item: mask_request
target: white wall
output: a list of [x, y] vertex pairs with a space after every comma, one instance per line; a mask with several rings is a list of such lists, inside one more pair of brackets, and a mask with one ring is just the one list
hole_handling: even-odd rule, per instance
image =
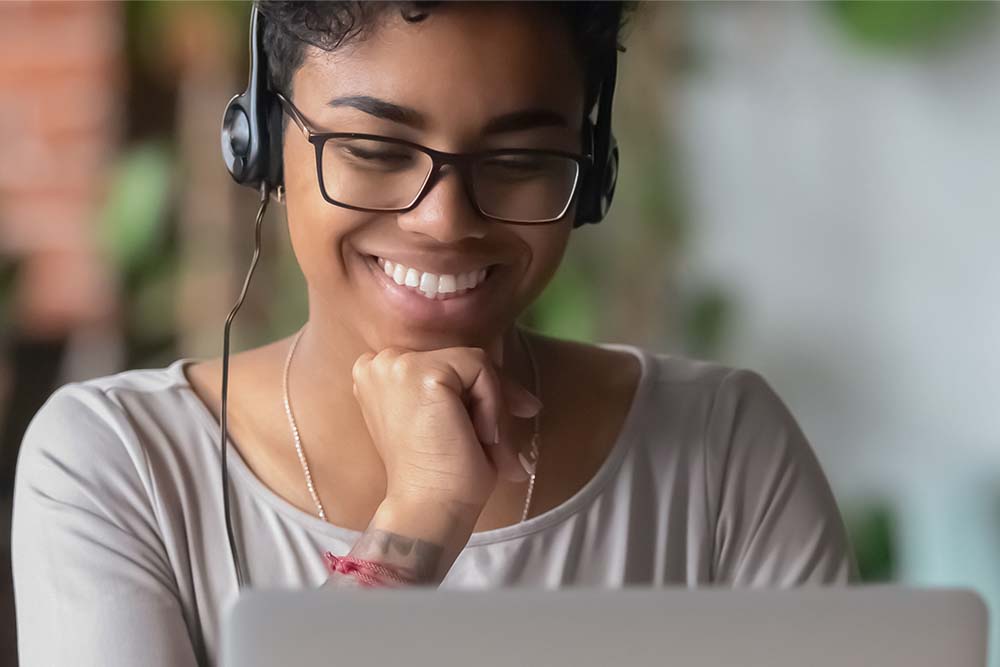
[[808, 3], [703, 4], [689, 6], [695, 67], [685, 77], [669, 123], [682, 148], [693, 236], [683, 286], [722, 283], [740, 307], [725, 353], [726, 361], [761, 370], [785, 399], [812, 440], [841, 501], [881, 493], [896, 499], [902, 511], [903, 576], [912, 582], [970, 582], [1000, 601], [1000, 218], [1000, 12], [994, 11], [946, 49], [924, 54], [884, 53], [854, 43], [820, 4]]

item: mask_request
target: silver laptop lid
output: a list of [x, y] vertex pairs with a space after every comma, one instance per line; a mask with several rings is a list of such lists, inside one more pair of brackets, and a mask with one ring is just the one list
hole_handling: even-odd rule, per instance
[[573, 667], [618, 665], [632, 667], [717, 667], [723, 664], [776, 667], [875, 665], [882, 667], [982, 667], [986, 666], [987, 608], [977, 594], [963, 590], [919, 590], [892, 587], [804, 588], [783, 591], [702, 589], [601, 589], [460, 591], [410, 590], [251, 591], [242, 595], [223, 624], [222, 667], [261, 667], [275, 665], [373, 665], [509, 667], [527, 665]]

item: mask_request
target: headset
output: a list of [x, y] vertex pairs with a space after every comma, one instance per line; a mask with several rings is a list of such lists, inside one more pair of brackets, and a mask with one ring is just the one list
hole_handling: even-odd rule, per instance
[[[255, 189], [260, 193], [260, 203], [254, 226], [255, 247], [239, 297], [226, 320], [224, 329], [221, 401], [221, 431], [220, 435], [222, 492], [226, 529], [238, 589], [242, 590], [247, 582], [238, 551], [231, 518], [227, 460], [228, 441], [227, 422], [228, 377], [231, 324], [244, 301], [260, 255], [261, 225], [271, 194], [283, 189], [282, 150], [282, 111], [279, 102], [268, 86], [268, 69], [263, 46], [264, 18], [255, 2], [251, 10], [249, 44], [250, 69], [247, 89], [230, 100], [225, 108], [221, 130], [221, 151], [227, 169], [236, 183]], [[595, 122], [588, 109], [583, 122], [582, 135], [584, 153], [591, 158], [591, 164], [584, 174], [580, 185], [574, 227], [601, 222], [607, 214], [613, 198], [618, 175], [619, 149], [611, 128], [612, 105], [617, 73], [617, 54], [619, 47], [614, 47], [607, 58], [607, 70], [602, 73]]]

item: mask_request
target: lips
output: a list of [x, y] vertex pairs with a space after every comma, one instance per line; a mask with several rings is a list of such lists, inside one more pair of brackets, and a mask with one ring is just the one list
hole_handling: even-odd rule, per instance
[[[384, 264], [380, 265], [379, 258], [373, 255], [365, 255], [365, 264], [372, 279], [372, 297], [375, 302], [383, 304], [385, 308], [406, 321], [421, 325], [432, 325], [436, 328], [443, 326], [466, 328], [481, 324], [483, 317], [495, 303], [494, 294], [502, 265], [486, 266], [484, 278], [471, 288], [458, 289], [442, 294], [434, 292], [433, 296], [428, 296], [429, 290], [420, 290], [421, 284], [413, 285], [399, 284], [385, 272]], [[437, 281], [441, 280], [441, 275], [436, 275]]]
[[488, 272], [489, 266], [481, 269], [457, 274], [446, 273], [440, 274], [422, 271], [376, 256], [376, 261], [385, 274], [397, 284], [414, 290], [429, 299], [443, 299], [452, 298], [467, 291], [474, 289], [484, 280]]

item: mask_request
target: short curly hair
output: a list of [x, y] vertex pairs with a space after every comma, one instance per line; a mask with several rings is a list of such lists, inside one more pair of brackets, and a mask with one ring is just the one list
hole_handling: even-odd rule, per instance
[[[341, 1], [327, 2], [305, 1], [257, 0], [257, 6], [265, 19], [263, 46], [267, 58], [269, 83], [272, 90], [289, 96], [293, 74], [303, 64], [306, 44], [330, 52], [349, 42], [366, 38], [378, 27], [388, 9], [396, 8], [407, 22], [415, 23], [424, 20], [438, 2], [395, 2]], [[596, 101], [601, 81], [612, 49], [625, 50], [621, 43], [622, 34], [630, 16], [637, 6], [637, 2], [601, 1], [588, 0], [572, 2], [549, 2], [535, 3], [548, 6], [568, 22], [576, 51], [582, 61], [585, 77], [585, 109], [589, 113]]]

